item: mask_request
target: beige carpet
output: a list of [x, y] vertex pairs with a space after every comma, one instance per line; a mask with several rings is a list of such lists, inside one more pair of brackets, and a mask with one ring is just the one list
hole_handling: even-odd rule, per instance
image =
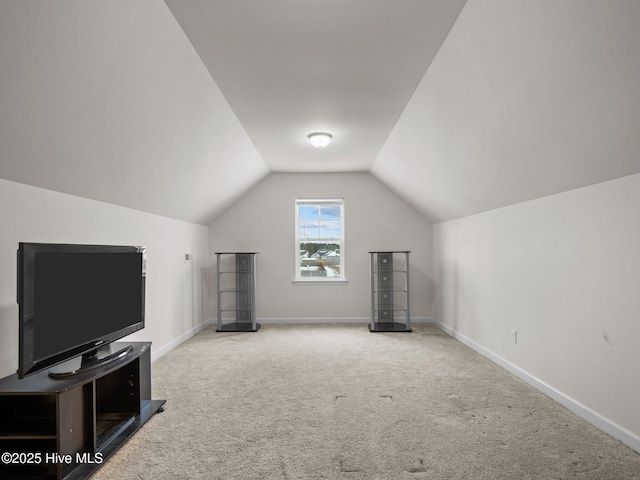
[[499, 367], [430, 325], [416, 325], [413, 333], [369, 333], [365, 325], [265, 325], [258, 333], [217, 333], [209, 327], [152, 364], [154, 398], [166, 398], [165, 412], [156, 416], [92, 476], [92, 480], [135, 479], [243, 479], [333, 479], [340, 480], [363, 479], [437, 479], [502, 480], [546, 479], [640, 480], [640, 455], [602, 432]]

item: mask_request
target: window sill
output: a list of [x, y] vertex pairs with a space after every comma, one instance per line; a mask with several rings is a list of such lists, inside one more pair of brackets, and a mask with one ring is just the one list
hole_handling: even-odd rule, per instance
[[292, 281], [294, 285], [343, 285], [347, 284], [347, 280], [343, 278], [329, 279], [322, 279], [310, 277], [308, 278], [296, 278]]

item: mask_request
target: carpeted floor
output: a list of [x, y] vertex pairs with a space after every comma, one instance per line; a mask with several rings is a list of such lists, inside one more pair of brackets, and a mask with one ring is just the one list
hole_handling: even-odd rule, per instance
[[154, 398], [166, 398], [165, 412], [157, 415], [93, 475], [92, 480], [163, 479], [231, 479], [442, 480], [446, 479], [501, 480], [525, 479], [640, 480], [640, 455], [431, 325], [417, 324], [413, 333], [369, 333], [365, 325], [264, 325], [258, 333], [217, 333], [211, 326], [152, 364]]

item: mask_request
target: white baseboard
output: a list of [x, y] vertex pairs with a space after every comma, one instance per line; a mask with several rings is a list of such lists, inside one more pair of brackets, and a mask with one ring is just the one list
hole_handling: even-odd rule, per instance
[[153, 362], [176, 347], [196, 334], [202, 330], [206, 324], [206, 323], [197, 326], [165, 345], [158, 349], [152, 349], [151, 357], [151, 361]]
[[346, 323], [357, 324], [366, 324], [370, 322], [370, 318], [366, 317], [331, 317], [333, 318], [325, 317], [294, 317], [292, 318], [261, 318], [257, 320], [258, 323], [263, 324], [323, 324], [338, 323], [342, 324]]
[[546, 395], [584, 419], [606, 433], [619, 440], [634, 450], [640, 453], [640, 437], [614, 422], [611, 421], [560, 391], [496, 354], [476, 343], [470, 339], [432, 318], [432, 323], [449, 335], [516, 376]]
[[204, 326], [214, 325], [217, 325], [217, 319], [213, 318], [210, 318], [206, 320], [205, 319]]
[[[260, 318], [256, 321], [261, 324], [333, 324], [337, 323], [342, 324], [368, 324], [372, 321], [370, 317], [295, 317], [291, 318]], [[414, 317], [410, 319], [412, 323], [432, 323], [434, 319], [427, 317]]]
[[[343, 323], [354, 323], [367, 324], [371, 321], [370, 317], [289, 317], [285, 318], [268, 317], [264, 318], [258, 318], [256, 323], [265, 324], [320, 324]], [[431, 317], [411, 317], [411, 323], [435, 323], [435, 319]], [[217, 324], [217, 319], [211, 318], [205, 321], [204, 326], [215, 324]]]
[[[371, 320], [370, 317], [295, 317], [281, 318], [271, 317], [269, 318], [258, 318], [256, 323], [263, 324], [331, 324], [340, 323], [369, 324]], [[435, 323], [435, 319], [428, 317], [411, 317], [411, 323]], [[217, 320], [210, 317], [198, 331], [206, 326], [213, 325], [217, 325]]]
[[[431, 317], [413, 317], [411, 323], [432, 323], [449, 335], [516, 376], [603, 431], [640, 453], [640, 437], [614, 422], [606, 418], [505, 359]], [[348, 324], [366, 324], [370, 323], [370, 317], [297, 317], [293, 318], [260, 318], [257, 323], [266, 324], [329, 324], [333, 323]], [[217, 323], [216, 319], [208, 319], [202, 324], [192, 329], [159, 349], [152, 352], [151, 360], [154, 361], [199, 332], [206, 326]]]

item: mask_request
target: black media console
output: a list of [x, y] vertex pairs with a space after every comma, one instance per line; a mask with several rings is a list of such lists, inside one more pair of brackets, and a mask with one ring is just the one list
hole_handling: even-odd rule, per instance
[[133, 350], [124, 358], [92, 370], [61, 379], [51, 379], [46, 371], [21, 379], [13, 375], [0, 380], [0, 452], [3, 456], [0, 465], [0, 479], [86, 479], [155, 413], [162, 411], [164, 400], [151, 400], [151, 378], [150, 343], [146, 342], [112, 344], [117, 349], [131, 344]]

